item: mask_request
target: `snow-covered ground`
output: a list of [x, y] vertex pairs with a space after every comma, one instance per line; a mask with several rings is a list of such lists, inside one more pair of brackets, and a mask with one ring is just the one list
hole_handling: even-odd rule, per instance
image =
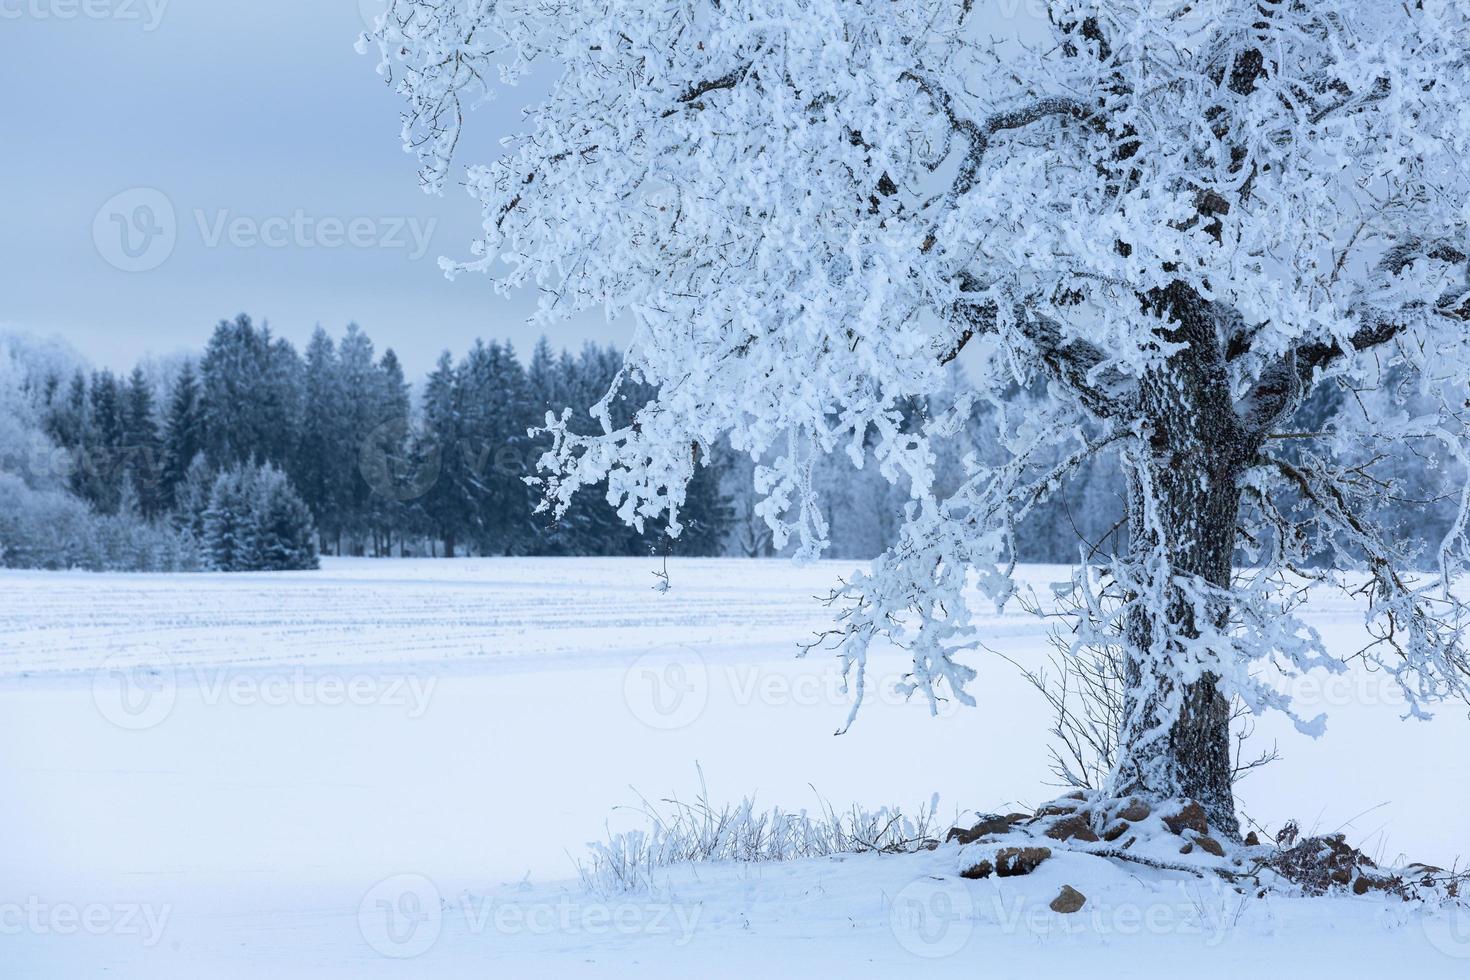
[[[885, 693], [904, 665], [895, 652], [878, 659], [876, 691], [849, 734], [832, 738], [847, 708], [830, 656], [795, 659], [796, 644], [828, 621], [817, 601], [849, 566], [727, 561], [671, 561], [672, 591], [653, 592], [653, 560], [328, 561], [315, 573], [151, 576], [0, 572], [0, 975], [8, 976], [388, 976], [743, 975], [757, 969], [856, 976], [1044, 972], [1087, 966], [1109, 973], [1236, 975], [1267, 968], [1309, 976], [1378, 975], [1465, 976], [1470, 969], [1470, 920], [1368, 899], [1240, 901], [1234, 893], [1081, 856], [1055, 860], [1027, 879], [959, 881], [953, 847], [917, 855], [678, 869], [656, 894], [587, 895], [574, 880], [584, 843], [638, 822], [621, 804], [697, 789], [699, 763], [717, 801], [753, 793], [767, 806], [919, 804], [940, 793], [942, 813], [1035, 804], [1060, 792], [1046, 783], [1045, 712], [1009, 663], [979, 655], [981, 707], [930, 713]], [[1328, 736], [1314, 743], [1269, 720], [1257, 738], [1278, 740], [1285, 758], [1246, 780], [1240, 794], [1247, 815], [1273, 828], [1294, 815], [1306, 830], [1344, 830], [1371, 855], [1452, 864], [1470, 843], [1470, 726], [1463, 707], [1446, 706], [1432, 723], [1400, 722], [1401, 702], [1372, 674], [1297, 685], [1299, 699], [1329, 712]], [[1044, 625], [1017, 612], [989, 620], [988, 644], [1023, 661], [1046, 654]], [[1357, 649], [1361, 615], [1344, 600], [1323, 595], [1310, 616], [1335, 650]], [[1085, 912], [1063, 919], [1033, 899], [1068, 882], [1090, 893]], [[1039, 588], [1063, 572], [1035, 567], [1025, 574]]]

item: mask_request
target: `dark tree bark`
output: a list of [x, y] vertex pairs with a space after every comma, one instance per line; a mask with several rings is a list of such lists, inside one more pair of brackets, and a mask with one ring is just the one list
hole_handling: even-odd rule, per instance
[[[1167, 343], [1185, 345], [1140, 382], [1139, 410], [1149, 437], [1128, 454], [1130, 549], [1141, 573], [1143, 560], [1160, 549], [1168, 561], [1160, 573], [1170, 575], [1162, 610], [1135, 605], [1126, 624], [1125, 726], [1120, 738], [1120, 792], [1189, 797], [1203, 805], [1213, 829], [1229, 836], [1239, 836], [1232, 791], [1230, 704], [1217, 687], [1218, 676], [1209, 673], [1175, 693], [1162, 678], [1144, 703], [1139, 701], [1150, 644], [1161, 644], [1166, 657], [1178, 656], [1182, 643], [1200, 636], [1197, 610], [1174, 583], [1183, 578], [1200, 580], [1220, 590], [1221, 598], [1206, 610], [1217, 628], [1226, 624], [1237, 522], [1241, 496], [1238, 478], [1253, 451], [1253, 438], [1242, 425], [1230, 396], [1223, 349], [1208, 306], [1180, 286], [1149, 296], [1150, 312], [1170, 321], [1160, 331]], [[1161, 712], [1170, 694], [1180, 694], [1183, 704], [1172, 722]]]

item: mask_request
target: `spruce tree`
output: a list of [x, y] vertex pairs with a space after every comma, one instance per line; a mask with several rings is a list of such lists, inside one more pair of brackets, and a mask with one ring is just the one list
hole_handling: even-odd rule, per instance
[[444, 350], [426, 381], [423, 396], [424, 425], [414, 455], [421, 463], [434, 456], [437, 461], [438, 477], [419, 500], [419, 507], [429, 533], [442, 540], [445, 557], [454, 557], [458, 542], [463, 538], [468, 522], [468, 504], [462, 447], [460, 401], [462, 397], [461, 373], [449, 352]]
[[298, 442], [290, 472], [302, 498], [314, 515], [317, 527], [325, 538], [339, 540], [347, 469], [343, 459], [345, 406], [335, 345], [324, 329], [317, 326], [307, 346], [303, 370], [303, 407]]
[[204, 547], [212, 567], [220, 571], [250, 570], [257, 564], [255, 516], [251, 504], [251, 483], [248, 468], [237, 464], [219, 473], [215, 479], [204, 516]]
[[166, 508], [160, 487], [162, 463], [162, 442], [155, 413], [152, 387], [141, 367], [135, 367], [130, 376], [124, 393], [123, 416], [125, 465], [130, 474], [132, 487], [141, 513], [145, 518], [153, 518]]
[[319, 567], [316, 544], [316, 533], [309, 509], [292, 487], [286, 475], [274, 466], [268, 464], [248, 471], [248, 503], [254, 535], [251, 569], [256, 570], [289, 570], [312, 569]]
[[195, 458], [204, 449], [204, 422], [198, 380], [192, 360], [185, 360], [171, 390], [167, 415], [164, 425], [162, 463], [158, 488], [159, 503], [163, 509], [175, 509], [178, 505], [178, 489]]

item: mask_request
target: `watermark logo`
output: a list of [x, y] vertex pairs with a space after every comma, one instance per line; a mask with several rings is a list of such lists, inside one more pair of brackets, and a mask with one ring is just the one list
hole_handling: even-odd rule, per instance
[[1456, 959], [1470, 959], [1470, 907], [1458, 903], [1452, 910], [1441, 910], [1434, 914], [1426, 915], [1422, 920], [1422, 926], [1431, 945], [1439, 952]]
[[124, 272], [144, 272], [157, 268], [172, 255], [177, 239], [177, 223], [173, 204], [166, 195], [154, 188], [140, 187], [125, 190], [108, 199], [98, 210], [94, 218], [92, 231], [94, 244], [100, 256], [111, 265]]
[[958, 879], [918, 878], [906, 886], [895, 896], [889, 913], [890, 928], [899, 945], [916, 956], [933, 959], [951, 956], [963, 948], [973, 932], [976, 915], [972, 899], [966, 886]]
[[25, 933], [40, 936], [54, 935], [63, 936], [82, 934], [139, 937], [144, 947], [155, 947], [163, 936], [172, 909], [171, 905], [156, 906], [144, 903], [99, 903], [46, 902], [37, 896], [30, 896], [23, 902], [0, 902], [0, 935], [17, 935]]
[[163, 722], [171, 712], [177, 697], [176, 669], [171, 658], [159, 650], [145, 649], [115, 653], [106, 658], [93, 675], [92, 691], [94, 703], [103, 717], [120, 728], [136, 731], [149, 729]]
[[[711, 668], [697, 652], [688, 646], [672, 645], [648, 652], [633, 662], [624, 677], [624, 699], [632, 714], [649, 727], [664, 730], [682, 729], [698, 721], [707, 706], [713, 683], [717, 681], [737, 706], [848, 708], [855, 696], [841, 672], [835, 669], [783, 670], [760, 664], [728, 664]], [[941, 719], [958, 713], [960, 706], [956, 698], [939, 698], [931, 705], [923, 695], [909, 690], [908, 675], [892, 674], [871, 680], [868, 699], [885, 704], [922, 706]]]
[[68, 21], [87, 20], [140, 24], [143, 32], [153, 32], [160, 24], [170, 0], [0, 0], [0, 20]]
[[211, 708], [224, 704], [248, 708], [276, 708], [285, 706], [390, 708], [400, 710], [412, 721], [427, 713], [438, 678], [407, 673], [311, 671], [299, 666], [278, 670], [191, 667], [179, 669], [168, 655], [152, 648], [112, 654], [92, 674], [93, 699], [102, 717], [126, 730], [145, 730], [165, 722], [175, 707], [181, 682], [186, 682], [201, 704]]
[[252, 216], [235, 214], [229, 209], [194, 209], [193, 218], [203, 245], [211, 249], [226, 246], [241, 249], [260, 247], [275, 249], [293, 248], [334, 250], [343, 248], [364, 249], [376, 248], [406, 250], [409, 260], [418, 260], [428, 252], [438, 218], [421, 219], [416, 217], [358, 215], [345, 218], [334, 215], [314, 215], [299, 207], [285, 215]]
[[[299, 207], [286, 214], [258, 216], [237, 214], [228, 209], [194, 209], [189, 224], [203, 248], [268, 249], [389, 249], [406, 251], [409, 260], [417, 260], [427, 255], [438, 219], [410, 216], [312, 214]], [[159, 189], [136, 186], [107, 199], [94, 215], [92, 230], [94, 245], [103, 260], [123, 272], [145, 272], [158, 268], [173, 254], [182, 230], [172, 200]]]
[[375, 428], [362, 443], [359, 454], [359, 470], [364, 480], [374, 493], [383, 498], [403, 502], [416, 499], [429, 492], [437, 481], [441, 471], [441, 451], [437, 443], [416, 432], [407, 419], [400, 418], [387, 421]]
[[430, 949], [438, 939], [442, 926], [442, 905], [440, 891], [429, 878], [419, 874], [400, 874], [381, 880], [363, 896], [358, 909], [358, 924], [360, 933], [369, 946], [383, 956], [398, 959], [417, 957]]
[[639, 657], [629, 668], [624, 677], [624, 692], [625, 702], [634, 716], [651, 728], [666, 730], [683, 728], [694, 722], [704, 712], [709, 696], [709, 673], [703, 658], [689, 646], [672, 645], [654, 650]]

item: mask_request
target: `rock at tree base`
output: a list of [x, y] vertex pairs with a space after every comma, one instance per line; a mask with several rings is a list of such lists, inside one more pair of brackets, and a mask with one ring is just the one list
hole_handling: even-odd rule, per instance
[[1191, 800], [1186, 802], [1177, 812], [1163, 817], [1163, 821], [1171, 832], [1182, 836], [1185, 829], [1191, 829], [1202, 835], [1207, 834], [1209, 829], [1205, 813], [1200, 804]]
[[1075, 839], [1087, 842], [1095, 842], [1099, 840], [1098, 835], [1092, 830], [1087, 817], [1081, 814], [1077, 814], [1055, 822], [1046, 830], [1046, 836], [1056, 840], [1062, 840]]
[[1212, 837], [1204, 835], [1199, 835], [1194, 840], [1194, 844], [1204, 851], [1217, 857], [1225, 857], [1222, 845]]
[[1150, 815], [1151, 810], [1147, 803], [1140, 800], [1134, 799], [1116, 815], [1120, 819], [1132, 823], [1136, 823], [1145, 819]]
[[1051, 856], [1051, 849], [1043, 847], [1007, 847], [999, 850], [996, 854], [994, 860], [982, 860], [971, 867], [961, 872], [961, 877], [969, 879], [982, 879], [994, 874], [999, 877], [1010, 877], [1026, 875], [1030, 873]]
[[1011, 821], [1005, 817], [994, 815], [982, 815], [979, 821], [968, 829], [957, 827], [951, 828], [946, 837], [946, 842], [957, 841], [961, 844], [968, 844], [984, 836], [1007, 833], [1010, 829]]

